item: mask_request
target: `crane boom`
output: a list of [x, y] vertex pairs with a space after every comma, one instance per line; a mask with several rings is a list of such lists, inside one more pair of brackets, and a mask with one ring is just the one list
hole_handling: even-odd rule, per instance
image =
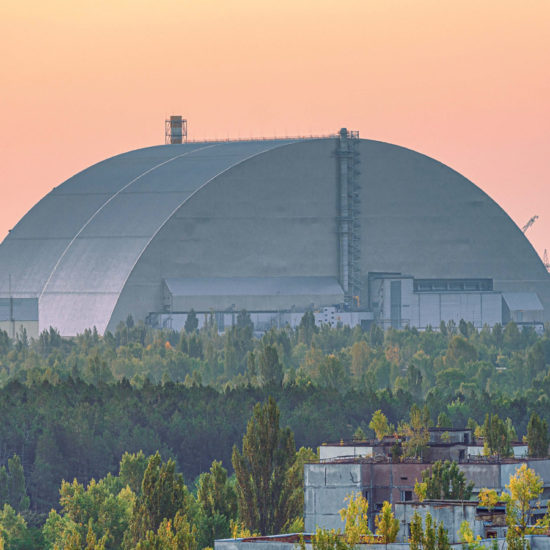
[[538, 218], [538, 215], [533, 215], [529, 220], [522, 228], [522, 232], [525, 234], [528, 229], [533, 225]]

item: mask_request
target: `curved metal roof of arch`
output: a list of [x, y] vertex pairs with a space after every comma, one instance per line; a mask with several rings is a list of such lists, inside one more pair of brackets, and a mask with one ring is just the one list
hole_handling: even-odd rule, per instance
[[[124, 153], [96, 164], [77, 174], [50, 192], [25, 215], [0, 246], [0, 296], [39, 297], [39, 330], [54, 326], [64, 335], [71, 335], [95, 325], [100, 332], [105, 331], [113, 315], [117, 302], [135, 267], [168, 224], [198, 191], [223, 174], [253, 158], [273, 150], [275, 156], [287, 153], [280, 148], [316, 139], [284, 139], [280, 140], [195, 143], [156, 146]], [[445, 215], [427, 216], [440, 199], [450, 208], [454, 205], [454, 193], [461, 194], [460, 208], [469, 208], [469, 221], [475, 220], [480, 205], [487, 205], [510, 241], [521, 248], [521, 256], [527, 267], [509, 276], [518, 280], [525, 280], [526, 274], [546, 285], [547, 275], [540, 260], [519, 229], [491, 199], [471, 182], [450, 168], [420, 153], [394, 145], [368, 140], [360, 140], [367, 149], [368, 179], [374, 187], [368, 190], [373, 202], [385, 205], [370, 213], [368, 222], [392, 242], [378, 243], [375, 238], [365, 250], [372, 263], [395, 267], [387, 261], [387, 246], [393, 246], [394, 255], [405, 252], [399, 246], [411, 247], [411, 242], [402, 238], [403, 229], [420, 234], [440, 231]], [[443, 236], [430, 242], [438, 247], [441, 256], [437, 264], [469, 261], [472, 239], [477, 239], [476, 229], [468, 227], [468, 235], [449, 245]], [[453, 232], [461, 231], [459, 213], [449, 209], [448, 214], [458, 219], [450, 226]], [[500, 257], [493, 264], [495, 274], [501, 273], [508, 260]], [[432, 262], [433, 251], [425, 246], [416, 253]], [[406, 197], [395, 200], [401, 191], [409, 189], [409, 183], [415, 187]], [[292, 155], [302, 161], [301, 152], [292, 148]], [[458, 259], [451, 261], [447, 255], [456, 252]], [[424, 167], [429, 168], [429, 177], [424, 179]], [[327, 148], [319, 142], [319, 148], [326, 152]], [[313, 142], [303, 147], [318, 147]], [[432, 197], [427, 207], [426, 197]], [[457, 176], [446, 180], [448, 174]], [[439, 185], [440, 176], [445, 184]]]
[[[170, 216], [203, 185], [232, 167], [256, 155], [291, 143], [296, 140], [219, 142], [156, 146], [132, 151], [107, 159], [82, 171], [55, 188], [32, 208], [19, 222], [0, 246], [0, 265], [9, 266], [0, 281], [0, 294], [6, 296], [9, 291], [15, 297], [40, 297], [41, 301], [51, 299], [56, 295], [74, 292], [94, 295], [95, 310], [111, 311], [130, 271], [149, 242]], [[40, 319], [41, 328], [48, 326], [47, 319]], [[67, 289], [67, 279], [72, 285]]]

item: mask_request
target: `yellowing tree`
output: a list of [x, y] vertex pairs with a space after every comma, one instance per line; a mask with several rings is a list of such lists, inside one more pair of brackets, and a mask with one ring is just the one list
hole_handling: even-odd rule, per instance
[[340, 515], [345, 524], [344, 534], [347, 544], [352, 548], [360, 542], [363, 537], [370, 537], [372, 534], [368, 526], [368, 501], [359, 492], [346, 496], [347, 507], [339, 511]]
[[386, 544], [395, 542], [399, 529], [399, 520], [393, 516], [391, 505], [388, 501], [384, 501], [382, 508], [378, 516], [375, 517], [376, 533], [378, 535], [382, 538], [382, 542]]
[[373, 414], [372, 418], [369, 424], [369, 428], [374, 431], [377, 439], [381, 440], [384, 436], [389, 435], [392, 433], [393, 426], [389, 424], [386, 415], [380, 410], [376, 410]]
[[510, 478], [510, 482], [506, 487], [510, 493], [510, 497], [507, 506], [507, 520], [508, 530], [516, 530], [521, 538], [523, 548], [524, 546], [524, 537], [528, 529], [528, 525], [530, 513], [530, 502], [537, 499], [543, 491], [543, 483], [541, 478], [531, 469], [524, 463]]
[[489, 489], [485, 488], [480, 491], [478, 497], [480, 505], [485, 507], [490, 510], [496, 506], [499, 501], [499, 497], [497, 493], [494, 489]]

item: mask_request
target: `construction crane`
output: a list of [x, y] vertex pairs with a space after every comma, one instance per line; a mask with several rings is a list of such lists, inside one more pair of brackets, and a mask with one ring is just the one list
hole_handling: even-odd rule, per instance
[[533, 225], [538, 218], [538, 215], [533, 215], [529, 220], [522, 228], [522, 232], [525, 234], [529, 228]]

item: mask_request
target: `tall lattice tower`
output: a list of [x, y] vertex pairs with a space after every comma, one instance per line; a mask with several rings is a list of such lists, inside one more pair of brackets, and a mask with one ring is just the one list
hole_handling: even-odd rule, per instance
[[359, 138], [359, 132], [355, 131], [348, 132], [347, 128], [342, 128], [339, 133], [339, 139], [336, 153], [339, 169], [339, 210], [338, 223], [339, 245], [339, 278], [345, 293], [345, 301], [347, 306], [352, 309], [359, 307], [359, 298], [361, 287], [361, 279], [360, 256], [361, 252], [360, 229], [360, 200], [359, 167], [360, 161], [358, 148]]

